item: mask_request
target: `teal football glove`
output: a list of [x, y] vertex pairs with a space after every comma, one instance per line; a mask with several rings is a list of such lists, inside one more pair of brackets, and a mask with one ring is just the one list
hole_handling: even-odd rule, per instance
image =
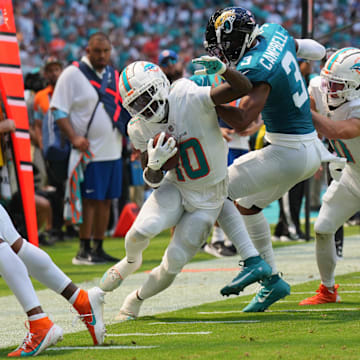
[[214, 56], [211, 56], [205, 55], [198, 58], [194, 59], [191, 61], [195, 64], [199, 64], [205, 67], [204, 68], [204, 69], [197, 70], [195, 71], [195, 75], [206, 75], [217, 74], [221, 75], [222, 74], [226, 71], [227, 67], [221, 60]]

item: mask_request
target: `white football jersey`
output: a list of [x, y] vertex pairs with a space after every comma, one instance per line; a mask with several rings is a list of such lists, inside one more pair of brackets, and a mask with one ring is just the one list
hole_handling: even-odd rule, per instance
[[[346, 158], [347, 160], [346, 166], [343, 172], [350, 175], [353, 181], [352, 185], [360, 190], [360, 137], [356, 137], [352, 139], [330, 140], [333, 146], [338, 155]], [[358, 118], [360, 122], [360, 98], [351, 101], [346, 103], [340, 106], [333, 111], [329, 111], [328, 115], [332, 120], [337, 121], [341, 121], [347, 119], [354, 118]]]
[[148, 140], [161, 131], [165, 131], [173, 135], [177, 139], [180, 149], [180, 160], [177, 168], [167, 172], [166, 176], [167, 180], [176, 183], [180, 190], [202, 193], [204, 195], [205, 190], [204, 186], [209, 187], [216, 185], [227, 177], [227, 153], [228, 149], [220, 131], [214, 104], [210, 96], [210, 87], [199, 87], [193, 82], [185, 78], [176, 81], [172, 84], [169, 99], [169, 115], [167, 124], [153, 123], [146, 123], [136, 118], [132, 119], [128, 125], [128, 134], [133, 145], [142, 152], [146, 151]]

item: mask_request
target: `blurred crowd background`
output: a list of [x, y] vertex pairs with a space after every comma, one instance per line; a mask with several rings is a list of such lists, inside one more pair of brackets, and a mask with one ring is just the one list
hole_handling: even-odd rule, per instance
[[[44, 220], [38, 219], [40, 243], [45, 245], [66, 237], [77, 237], [77, 228], [67, 224], [65, 234], [63, 229], [62, 208], [64, 194], [63, 183], [55, 185], [56, 193], [52, 187], [53, 183], [49, 177], [48, 164], [44, 162], [40, 137], [41, 125], [36, 126], [35, 96], [43, 89], [51, 93], [62, 68], [83, 56], [90, 36], [100, 30], [109, 35], [113, 48], [110, 62], [120, 72], [127, 64], [140, 59], [157, 63], [162, 50], [169, 49], [175, 52], [165, 52], [166, 56], [165, 66], [169, 58], [175, 66], [168, 69], [167, 76], [173, 71], [179, 75], [191, 76], [193, 71], [191, 59], [204, 55], [203, 41], [207, 22], [216, 9], [228, 6], [242, 6], [252, 11], [258, 24], [269, 22], [282, 24], [295, 38], [302, 38], [302, 0], [230, 0], [226, 2], [218, 0], [69, 0], [13, 0], [14, 11], [22, 66], [25, 82], [25, 98], [28, 108], [32, 145], [36, 193], [38, 198], [36, 202], [38, 217], [41, 209], [41, 200], [47, 204], [43, 206]], [[313, 37], [328, 48], [340, 48], [350, 46], [360, 47], [360, 0], [314, 0], [314, 16]], [[107, 234], [113, 234], [119, 216], [130, 201], [135, 202], [139, 208], [150, 190], [143, 186], [141, 166], [133, 155], [130, 142], [124, 138], [122, 158], [124, 163], [122, 191], [122, 197], [113, 202], [111, 219]], [[298, 59], [302, 73], [307, 83], [313, 73], [319, 73], [320, 62], [310, 62]], [[316, 180], [318, 191], [312, 191], [316, 196], [312, 197], [311, 204], [317, 211], [320, 206], [320, 193], [325, 184], [325, 176], [319, 175]], [[51, 83], [50, 64], [60, 66], [59, 70]], [[52, 207], [53, 219], [48, 220]], [[360, 213], [357, 220], [360, 224]], [[16, 209], [11, 213], [19, 213]]]
[[[86, 0], [14, 0], [14, 10], [21, 51], [21, 62], [25, 74], [43, 65], [44, 58], [48, 55], [55, 55], [66, 64], [78, 59], [83, 53], [89, 36], [96, 31], [103, 31], [110, 35], [113, 47], [112, 61], [114, 66], [120, 70], [127, 64], [140, 58], [156, 62], [160, 50], [165, 48], [175, 50], [186, 63], [205, 52], [202, 45], [208, 19], [215, 9], [227, 6], [242, 6], [252, 11], [258, 23], [270, 22], [281, 23], [294, 37], [301, 37], [301, 0], [246, 0], [236, 1], [204, 0]], [[314, 0], [314, 39], [320, 39], [324, 45], [333, 47], [360, 46], [360, 0]], [[342, 31], [332, 33], [333, 29], [347, 27]]]

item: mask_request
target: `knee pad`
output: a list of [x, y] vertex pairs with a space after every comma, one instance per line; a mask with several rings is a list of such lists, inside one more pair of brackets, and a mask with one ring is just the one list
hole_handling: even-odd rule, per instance
[[214, 219], [208, 215], [204, 213], [199, 213], [197, 214], [190, 214], [188, 218], [183, 222], [179, 223], [175, 231], [175, 236], [179, 236], [186, 245], [193, 248], [198, 248], [208, 239], [209, 235], [214, 223]]
[[163, 257], [162, 265], [163, 265], [164, 270], [171, 274], [176, 274], [180, 273], [182, 269], [187, 263], [191, 258], [191, 254], [186, 254], [188, 253], [184, 249], [179, 246], [175, 244], [170, 244]]
[[334, 225], [331, 219], [324, 219], [318, 218], [315, 223], [314, 227], [314, 231], [318, 234], [330, 234], [335, 233], [337, 229], [334, 228]]

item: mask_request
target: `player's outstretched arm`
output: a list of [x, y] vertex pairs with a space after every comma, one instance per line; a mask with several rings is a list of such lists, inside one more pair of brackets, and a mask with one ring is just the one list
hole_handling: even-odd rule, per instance
[[206, 55], [196, 59], [192, 59], [193, 63], [204, 66], [203, 69], [195, 71], [195, 75], [206, 75], [217, 74], [221, 75], [227, 82], [211, 89], [210, 95], [215, 105], [225, 104], [248, 94], [252, 87], [251, 82], [243, 75], [239, 71], [231, 69], [227, 66], [219, 58]]
[[299, 58], [303, 58], [309, 60], [319, 60], [323, 59], [326, 54], [326, 50], [324, 46], [316, 41], [312, 39], [295, 39], [296, 53], [296, 54]]
[[333, 139], [351, 139], [360, 136], [360, 118], [352, 118], [340, 121], [334, 121], [312, 110], [312, 116], [314, 125], [317, 131], [330, 140]]

